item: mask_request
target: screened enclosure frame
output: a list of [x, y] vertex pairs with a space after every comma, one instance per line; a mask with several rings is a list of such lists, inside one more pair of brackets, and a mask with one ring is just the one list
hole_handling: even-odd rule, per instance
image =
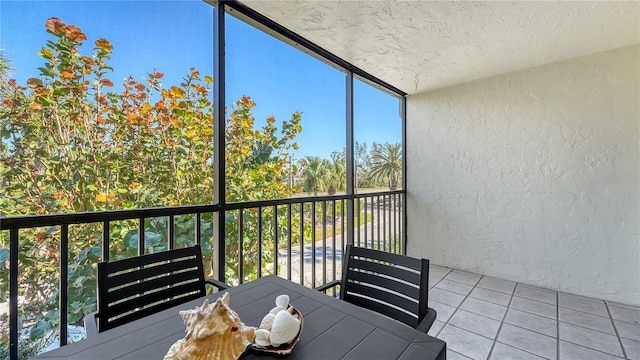
[[[406, 190], [406, 93], [361, 69], [252, 9], [236, 0], [203, 0], [213, 6], [214, 32], [214, 78], [216, 79], [214, 87], [214, 124], [215, 129], [214, 148], [214, 174], [216, 180], [215, 195], [215, 202], [220, 208], [220, 214], [224, 214], [227, 207], [225, 188], [225, 138], [219, 134], [225, 134], [225, 122], [220, 120], [225, 118], [224, 106], [225, 102], [225, 14], [228, 14], [325, 63], [345, 73], [346, 135], [346, 166], [347, 196], [354, 196], [354, 77], [398, 99], [400, 103], [399, 111], [402, 124], [402, 188]], [[224, 221], [217, 221], [217, 230], [215, 242], [218, 250], [218, 273], [223, 279], [225, 268], [224, 244], [225, 226]], [[353, 197], [347, 201], [347, 244], [354, 244], [354, 210]], [[403, 204], [403, 218], [406, 229], [406, 200]], [[405, 250], [407, 244], [406, 231], [403, 231], [403, 242]]]

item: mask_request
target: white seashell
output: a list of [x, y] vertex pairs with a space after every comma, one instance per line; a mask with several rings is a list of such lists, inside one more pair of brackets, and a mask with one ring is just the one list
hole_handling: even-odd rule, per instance
[[277, 296], [275, 302], [275, 303], [277, 307], [282, 307], [286, 309], [289, 305], [289, 301], [290, 299], [288, 295], [284, 294]]
[[276, 347], [285, 344], [289, 343], [295, 339], [300, 329], [300, 320], [296, 318], [286, 311], [282, 311], [277, 313], [273, 322], [270, 337], [271, 344]]
[[271, 346], [270, 337], [270, 331], [265, 329], [258, 329], [254, 331], [255, 337], [255, 343], [260, 346]]
[[280, 312], [286, 310], [286, 308], [281, 306], [277, 306], [272, 309], [271, 309], [269, 313], [275, 315]]
[[275, 315], [270, 313], [263, 318], [260, 324], [259, 329], [262, 329], [271, 330], [273, 322], [274, 318], [275, 320]]
[[245, 351], [247, 346], [253, 343], [255, 337], [254, 332], [255, 328], [244, 326], [236, 312], [229, 308], [229, 296], [226, 292], [223, 297], [218, 299], [214, 304], [209, 305], [207, 299], [200, 308], [179, 312], [186, 326], [186, 336], [172, 345], [165, 356], [164, 360], [176, 360], [189, 359], [193, 360], [216, 359], [236, 359]]

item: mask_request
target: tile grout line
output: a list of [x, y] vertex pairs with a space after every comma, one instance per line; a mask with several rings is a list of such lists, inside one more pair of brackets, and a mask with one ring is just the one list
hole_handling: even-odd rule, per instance
[[[515, 345], [498, 342], [500, 343], [526, 353], [533, 355], [537, 357], [544, 358], [542, 355], [520, 348]], [[509, 323], [506, 323], [510, 326], [516, 327], [521, 329], [535, 333], [544, 336], [551, 337], [551, 336], [541, 333], [537, 331]], [[507, 307], [507, 311], [505, 314], [504, 319], [500, 326], [499, 333], [501, 332], [502, 326], [505, 322], [506, 316], [511, 309], [511, 301]], [[514, 287], [513, 294], [511, 300], [515, 297], [516, 297], [515, 293], [515, 289], [521, 284], [516, 282], [516, 286]], [[526, 311], [514, 308], [514, 310], [526, 312]], [[539, 316], [542, 316], [533, 313], [527, 312], [527, 313]], [[496, 343], [498, 343], [496, 335]], [[558, 322], [557, 318], [555, 322]], [[556, 338], [557, 341], [557, 335]], [[549, 319], [551, 318], [546, 318]]]
[[556, 331], [557, 329], [556, 336], [556, 360], [560, 360], [560, 327], [559, 308], [560, 308], [559, 303], [559, 293], [560, 292], [556, 291]]
[[[435, 336], [437, 337], [444, 328], [449, 325], [454, 327], [491, 340], [492, 340], [492, 345], [489, 353], [486, 359], [489, 359], [495, 346], [499, 334], [505, 319], [515, 292], [515, 288], [516, 288], [518, 284], [516, 281], [513, 290], [509, 293], [505, 293], [500, 291], [496, 291], [505, 294], [509, 294], [510, 297], [509, 302], [506, 307], [506, 311], [501, 320], [499, 328], [494, 339], [490, 339], [484, 335], [476, 333], [467, 329], [462, 328], [449, 323], [449, 320], [456, 314], [458, 310], [464, 310], [460, 309], [461, 305], [469, 298], [471, 293], [475, 290], [482, 279], [486, 276], [482, 274], [478, 280], [469, 292], [455, 309], [449, 319], [444, 323], [442, 327]], [[501, 306], [505, 306], [503, 305], [494, 303], [490, 301], [481, 299], [477, 299], [472, 297], [472, 299], [482, 301]], [[452, 268], [451, 271], [446, 274], [434, 287], [448, 276], [453, 270]], [[483, 314], [479, 314], [473, 311], [469, 311], [470, 313], [485, 317], [487, 317]], [[479, 287], [483, 290], [485, 288]], [[488, 318], [491, 319], [498, 321], [492, 318]], [[453, 279], [448, 281], [454, 281]], [[456, 292], [450, 291], [454, 293]], [[438, 288], [444, 290], [444, 289]], [[455, 293], [461, 295], [461, 294]]]
[[[549, 303], [543, 302], [538, 300], [520, 296], [514, 294], [513, 297], [515, 297], [529, 301], [531, 301], [542, 304], [552, 306], [554, 305]], [[515, 308], [514, 309], [532, 314], [544, 317], [549, 319], [553, 319], [548, 316], [533, 312], [529, 310], [526, 310]]]
[[613, 326], [614, 331], [620, 345], [624, 359], [629, 359], [626, 352], [625, 348], [623, 344], [615, 323], [609, 308], [609, 304], [605, 301], [604, 300], [605, 306], [605, 307], [609, 316], [609, 318]]
[[614, 333], [614, 334], [607, 332], [599, 330], [585, 326], [577, 324], [572, 323], [567, 321], [562, 321], [558, 320], [558, 321], [567, 325], [568, 325], [582, 329], [600, 333], [601, 334], [612, 336], [620, 338], [620, 336], [616, 336], [618, 335]]
[[[557, 313], [558, 319], [556, 319], [557, 327], [557, 337], [556, 335], [557, 344], [558, 360], [562, 360], [559, 357], [560, 334], [559, 327], [561, 323], [563, 323], [579, 328], [600, 333], [611, 336], [616, 336], [613, 334], [604, 332], [590, 328], [563, 321], [561, 322]], [[564, 342], [568, 343], [591, 350], [619, 358], [619, 356], [603, 350], [596, 347], [593, 347], [568, 340], [561, 340]], [[519, 326], [520, 325], [508, 324], [511, 326], [517, 327], [522, 329], [536, 333], [544, 336], [553, 337], [548, 335], [534, 330]], [[515, 309], [516, 310], [529, 313], [530, 314], [540, 316], [540, 315], [523, 310]], [[617, 336], [623, 350], [625, 349], [621, 342], [622, 337]], [[623, 352], [624, 359], [629, 360], [630, 358], [626, 356], [626, 352]], [[558, 312], [560, 308], [565, 308], [558, 305]], [[574, 309], [566, 308], [572, 310]], [[609, 318], [612, 320], [612, 317]], [[534, 354], [538, 356], [540, 355]]]
[[[456, 306], [455, 310], [447, 321], [442, 327], [439, 333], [445, 328], [445, 326], [449, 324], [449, 320], [451, 320], [455, 314], [459, 311], [461, 306], [467, 299], [473, 290], [484, 276], [485, 275], [481, 275], [467, 295], [465, 295], [463, 299], [458, 306]], [[461, 329], [468, 332], [474, 333], [466, 329], [464, 329], [460, 328]], [[458, 327], [454, 325], [450, 325], [458, 328], [460, 327]], [[488, 355], [487, 357], [485, 360], [488, 360]], [[483, 335], [477, 334], [475, 334], [481, 336]], [[446, 275], [448, 276], [451, 272]], [[476, 360], [480, 360], [478, 359], [473, 359]], [[452, 281], [454, 280], [450, 280], [448, 281]], [[467, 355], [462, 354], [465, 356]]]
[[[449, 325], [449, 322], [458, 311], [459, 309], [460, 311], [460, 306], [464, 303], [469, 296], [473, 290], [484, 276], [485, 275], [481, 275], [477, 282], [475, 284], [469, 292], [460, 303], [459, 305], [455, 307], [455, 309], [452, 314], [447, 321], [443, 324], [441, 328], [435, 336], [436, 337], [442, 332], [447, 325]], [[439, 283], [443, 280], [450, 274], [454, 271], [453, 270], [452, 268], [438, 283]], [[452, 326], [474, 334], [476, 333], [470, 331], [469, 330], [460, 328], [454, 325], [450, 325]], [[466, 357], [468, 357], [466, 355], [462, 354], [460, 354]], [[479, 334], [475, 335], [481, 336], [483, 336]], [[434, 289], [437, 284], [437, 282], [435, 286], [434, 284]], [[472, 359], [475, 360], [479, 360], [477, 359]], [[450, 280], [448, 281], [452, 281], [454, 280]], [[443, 290], [445, 289], [440, 289]], [[463, 294], [458, 294], [461, 295]]]
[[508, 303], [506, 307], [506, 310], [500, 322], [500, 324], [494, 340], [487, 359], [491, 359], [490, 358], [493, 354], [493, 352], [495, 348], [496, 343], [498, 342], [498, 338], [501, 332], [506, 319], [506, 317], [509, 312], [511, 304], [512, 301], [515, 293], [515, 289], [516, 289], [518, 285], [517, 281], [510, 295], [510, 298]]
[[[572, 308], [567, 306], [563, 306], [557, 305], [561, 308], [573, 311], [591, 315], [603, 318], [611, 318], [608, 316], [601, 315], [584, 310]], [[604, 304], [604, 301], [603, 302]]]
[[[437, 337], [444, 328], [448, 323], [449, 320], [457, 310], [457, 307], [452, 314], [442, 326], [440, 330], [435, 334], [434, 333], [434, 337]], [[443, 280], [447, 277], [446, 276], [450, 274], [453, 270], [452, 269], [448, 269], [450, 270], [435, 284], [430, 288], [432, 289]], [[437, 317], [436, 315], [436, 319], [437, 321]]]
[[615, 355], [609, 352], [604, 351], [604, 350], [592, 347], [578, 343], [572, 341], [566, 340], [562, 340], [562, 342], [574, 345], [580, 347], [585, 348], [585, 349], [600, 353], [610, 356], [614, 357], [617, 359], [632, 360], [634, 359], [626, 358], [627, 357], [622, 358], [618, 355]]
[[[563, 306], [556, 305], [557, 307], [556, 316], [557, 318], [555, 319], [558, 323], [558, 327], [561, 322], [571, 326], [591, 331], [598, 332], [606, 335], [615, 336], [617, 335], [608, 332], [596, 329], [579, 324], [574, 323], [566, 321], [561, 321], [559, 318], [559, 309], [561, 308], [590, 315], [599, 317], [605, 319], [611, 320], [611, 317], [607, 317], [591, 313], [584, 311], [574, 309]], [[516, 308], [514, 310], [541, 317], [552, 320], [555, 320], [544, 315], [530, 311]], [[549, 335], [530, 329], [516, 325], [512, 324], [512, 325], [531, 331], [547, 336]], [[547, 303], [541, 302], [534, 299], [524, 298], [520, 296], [515, 295], [513, 296], [545, 304], [552, 305]]]

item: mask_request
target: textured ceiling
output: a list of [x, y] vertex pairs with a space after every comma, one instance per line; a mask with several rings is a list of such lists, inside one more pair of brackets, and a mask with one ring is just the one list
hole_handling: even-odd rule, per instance
[[486, 2], [468, 1], [324, 1], [278, 0], [263, 1], [241, 0], [244, 4], [367, 72], [408, 93], [412, 94], [566, 59], [625, 46], [640, 43], [640, 1], [621, 2], [581, 1], [567, 2], [545, 1]]

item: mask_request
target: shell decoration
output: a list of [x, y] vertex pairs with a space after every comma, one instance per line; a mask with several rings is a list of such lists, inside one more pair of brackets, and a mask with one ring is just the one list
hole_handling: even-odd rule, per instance
[[256, 350], [275, 353], [284, 355], [290, 353], [297, 342], [302, 326], [302, 315], [294, 308], [289, 303], [289, 296], [285, 294], [278, 296], [275, 301], [276, 305], [269, 313], [264, 316], [258, 329], [255, 330], [255, 341], [253, 348]]
[[280, 312], [286, 310], [286, 308], [281, 306], [276, 306], [270, 310], [269, 314], [275, 315]]
[[286, 309], [288, 308], [290, 299], [288, 295], [284, 294], [277, 296], [275, 302], [276, 306], [282, 307]]
[[259, 326], [259, 329], [265, 329], [270, 331], [272, 327], [273, 322], [275, 318], [275, 315], [270, 313], [263, 318]]
[[270, 331], [266, 329], [259, 329], [255, 330], [255, 341], [256, 345], [262, 346], [264, 347], [271, 346], [270, 337]]
[[296, 318], [290, 313], [287, 311], [282, 311], [277, 313], [273, 322], [271, 331], [270, 332], [270, 341], [272, 346], [277, 347], [289, 343], [295, 339], [299, 332], [300, 328], [300, 320]]
[[211, 304], [207, 300], [198, 308], [179, 312], [186, 326], [186, 333], [185, 337], [173, 344], [165, 356], [164, 360], [205, 360], [234, 360], [239, 358], [249, 345], [253, 343], [255, 338], [254, 332], [255, 328], [246, 326], [240, 319], [237, 313], [229, 307], [229, 296], [227, 292], [222, 297], [217, 299], [215, 303]]

